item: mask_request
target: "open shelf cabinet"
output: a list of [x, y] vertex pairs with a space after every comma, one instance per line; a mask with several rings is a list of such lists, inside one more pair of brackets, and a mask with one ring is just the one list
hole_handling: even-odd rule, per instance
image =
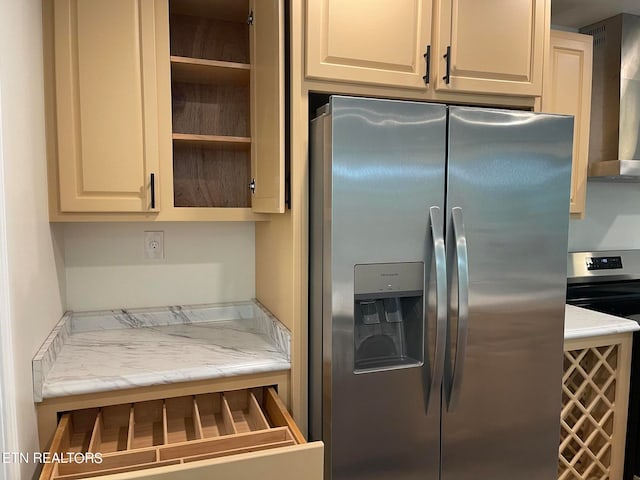
[[[255, 75], [254, 68], [260, 61], [256, 57], [253, 20], [254, 8], [253, 1], [241, 0], [234, 2], [219, 0], [209, 2], [189, 0], [170, 0], [169, 16], [171, 73], [173, 207], [177, 209], [188, 208], [237, 208], [255, 211], [277, 211], [260, 202], [260, 171], [271, 154], [268, 150], [270, 141], [262, 146], [258, 130], [271, 128], [270, 123], [263, 120], [263, 98], [256, 97], [261, 79]], [[265, 178], [284, 175], [280, 168], [274, 172], [272, 163]], [[251, 185], [256, 185], [259, 200], [253, 203]], [[278, 204], [277, 212], [283, 210]]]
[[[249, 185], [251, 181], [250, 73], [249, 28], [248, 19], [250, 10], [248, 1], [239, 1], [237, 15], [229, 18], [220, 2], [210, 2], [208, 6], [186, 0], [170, 0], [170, 33], [172, 117], [173, 143], [173, 207], [250, 208], [251, 202]], [[239, 15], [243, 9], [246, 15]]]

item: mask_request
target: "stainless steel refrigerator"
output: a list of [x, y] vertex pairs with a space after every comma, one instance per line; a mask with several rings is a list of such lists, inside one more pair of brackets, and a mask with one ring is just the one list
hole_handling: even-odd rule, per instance
[[326, 478], [334, 480], [552, 480], [556, 478], [560, 424], [562, 359], [573, 118], [516, 111], [449, 106], [414, 102], [333, 96], [311, 125], [310, 320], [310, 437], [325, 441]]

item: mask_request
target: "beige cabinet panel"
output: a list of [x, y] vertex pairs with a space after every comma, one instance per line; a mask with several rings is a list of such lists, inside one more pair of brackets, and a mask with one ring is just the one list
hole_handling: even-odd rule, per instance
[[[45, 61], [47, 80], [47, 112], [48, 144], [50, 195], [50, 217], [52, 221], [242, 221], [265, 220], [269, 217], [256, 212], [284, 212], [284, 0], [220, 0], [212, 1], [190, 0], [60, 0], [44, 4]], [[250, 180], [255, 178], [257, 189], [252, 198], [249, 188]], [[247, 25], [250, 8], [254, 8], [254, 24]]]
[[253, 14], [253, 23], [250, 28], [251, 85], [251, 173], [255, 187], [252, 197], [252, 211], [264, 213], [284, 213], [285, 168], [284, 155], [285, 151], [284, 142], [285, 95], [284, 88], [284, 11], [283, 0], [250, 0], [250, 7]]
[[[545, 32], [549, 27], [550, 4], [548, 0], [436, 0], [437, 47], [437, 89], [441, 90], [526, 96], [540, 96], [542, 87], [542, 68], [545, 39]], [[447, 59], [447, 48], [450, 52]]]
[[593, 47], [592, 46], [592, 36], [553, 30], [550, 37], [550, 46], [545, 59], [545, 71], [542, 101], [542, 111], [550, 113], [574, 115], [574, 130], [570, 212], [574, 214], [583, 214], [585, 207], [589, 143]]
[[312, 78], [425, 89], [424, 76], [426, 72], [425, 54], [427, 45], [431, 45], [431, 22], [432, 0], [372, 0], [365, 2], [354, 0], [307, 0], [306, 21], [306, 76]]
[[157, 97], [155, 43], [155, 8], [162, 3], [151, 0], [117, 0], [106, 2], [102, 0], [57, 0], [54, 5], [54, 47], [56, 95], [57, 146], [60, 209], [64, 212], [132, 212], [147, 211], [151, 209], [150, 173], [157, 173], [158, 163]]

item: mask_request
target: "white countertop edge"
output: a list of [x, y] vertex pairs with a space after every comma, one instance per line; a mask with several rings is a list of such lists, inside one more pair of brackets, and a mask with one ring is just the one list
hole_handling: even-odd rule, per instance
[[33, 392], [34, 400], [38, 402], [42, 401], [42, 386], [49, 371], [55, 361], [56, 357], [62, 348], [66, 339], [70, 333], [71, 316], [66, 312], [61, 319], [55, 326], [51, 332], [37, 352], [32, 360]]
[[108, 379], [103, 380], [95, 379], [91, 381], [65, 382], [52, 385], [44, 384], [42, 398], [46, 400], [51, 398], [119, 390], [205, 380], [211, 380], [243, 375], [284, 371], [290, 371], [290, 361], [283, 361], [235, 366], [228, 368], [209, 368], [205, 367], [187, 371], [181, 370], [166, 372], [160, 372]]
[[640, 330], [640, 325], [635, 321], [571, 305], [566, 305], [565, 314], [565, 320], [564, 339], [569, 340], [599, 336], [634, 332]]

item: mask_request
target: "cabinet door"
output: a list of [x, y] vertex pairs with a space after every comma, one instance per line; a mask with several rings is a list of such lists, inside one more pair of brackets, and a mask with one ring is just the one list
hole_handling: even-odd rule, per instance
[[[437, 0], [438, 48], [437, 89], [454, 91], [526, 96], [540, 96], [542, 88], [542, 68], [545, 39], [545, 30], [549, 29], [550, 4], [548, 0]], [[446, 58], [447, 47], [450, 47], [450, 58]], [[449, 65], [449, 74], [447, 83], [447, 60]]]
[[431, 20], [432, 0], [370, 0], [366, 2], [355, 0], [307, 0], [306, 19], [306, 76], [311, 78], [426, 89], [424, 77], [426, 72], [425, 51], [431, 40]]
[[592, 44], [593, 36], [553, 30], [551, 34], [548, 55], [545, 61], [545, 71], [542, 101], [542, 111], [550, 113], [574, 115], [574, 128], [570, 210], [571, 214], [583, 214], [585, 206], [589, 143], [593, 48]]
[[253, 14], [253, 23], [250, 28], [251, 83], [251, 167], [254, 189], [252, 195], [252, 208], [254, 212], [271, 213], [284, 213], [285, 166], [284, 157], [285, 152], [284, 139], [285, 130], [284, 123], [285, 116], [284, 107], [285, 98], [284, 89], [284, 9], [283, 0], [250, 0], [250, 7]]
[[54, 5], [57, 146], [60, 207], [62, 212], [128, 212], [147, 211], [151, 209], [151, 174], [158, 171], [158, 132], [154, 8], [163, 3], [152, 0], [57, 0]]

